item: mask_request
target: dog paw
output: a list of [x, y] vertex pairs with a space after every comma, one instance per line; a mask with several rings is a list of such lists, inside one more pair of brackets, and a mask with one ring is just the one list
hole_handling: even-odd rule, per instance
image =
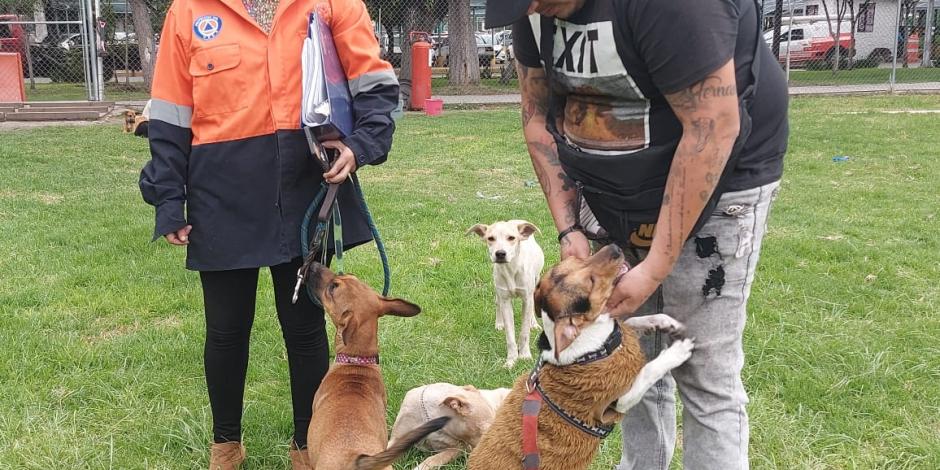
[[507, 358], [504, 364], [504, 368], [510, 369], [513, 368], [516, 362], [517, 358], [513, 357], [509, 358]]
[[527, 360], [531, 360], [532, 358], [531, 352], [527, 348], [520, 351], [519, 352], [518, 359]]
[[538, 322], [533, 320], [530, 324], [530, 330], [535, 331], [541, 331], [542, 328], [541, 327], [538, 323]]
[[650, 315], [630, 318], [626, 322], [627, 325], [633, 328], [638, 332], [644, 334], [649, 334], [658, 331], [664, 332], [674, 339], [679, 339], [684, 338], [686, 330], [684, 325], [670, 316], [663, 314]]
[[694, 347], [694, 339], [687, 338], [675, 341], [665, 350], [661, 352], [659, 357], [665, 360], [667, 366], [671, 369], [677, 367], [685, 362], [691, 357]]
[[505, 328], [503, 323], [501, 322], [496, 322], [495, 325], [495, 329], [498, 331], [503, 331], [504, 329]]

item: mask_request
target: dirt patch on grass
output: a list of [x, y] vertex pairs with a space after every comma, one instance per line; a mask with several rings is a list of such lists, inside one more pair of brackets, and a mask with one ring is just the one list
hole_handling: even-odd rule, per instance
[[47, 205], [54, 205], [64, 201], [64, 196], [59, 194], [42, 192], [17, 191], [15, 190], [2, 190], [0, 193], [0, 199], [27, 199], [34, 200]]
[[110, 325], [104, 325], [108, 321], [100, 319], [95, 322], [100, 325], [101, 330], [94, 334], [83, 336], [82, 340], [91, 345], [103, 343], [134, 334], [142, 330], [146, 327], [155, 327], [163, 329], [177, 329], [182, 326], [182, 322], [179, 317], [172, 315], [171, 316], [155, 319], [156, 320], [142, 322], [137, 320], [130, 324]]
[[101, 331], [93, 335], [84, 336], [83, 340], [87, 343], [92, 345], [106, 342], [135, 333], [140, 330], [140, 323], [136, 321], [132, 324], [118, 325]]

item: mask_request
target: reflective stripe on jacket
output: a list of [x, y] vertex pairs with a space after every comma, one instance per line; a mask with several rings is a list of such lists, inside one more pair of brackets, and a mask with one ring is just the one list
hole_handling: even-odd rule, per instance
[[[354, 153], [358, 166], [384, 162], [391, 146], [394, 124], [389, 115], [398, 104], [398, 84], [391, 65], [379, 58], [379, 48], [368, 13], [362, 0], [281, 0], [268, 35], [250, 17], [241, 0], [176, 0], [167, 13], [157, 58], [152, 93], [150, 129], [151, 159], [141, 173], [140, 186], [144, 199], [156, 208], [155, 238], [192, 224], [186, 267], [196, 270], [220, 270], [265, 266], [286, 262], [300, 254], [299, 226], [305, 209], [319, 188], [323, 176], [309, 154], [300, 127], [301, 77], [301, 49], [310, 12], [316, 9], [330, 24], [339, 57], [349, 80], [355, 116], [355, 132], [343, 141]], [[344, 222], [344, 244], [351, 246], [371, 240], [371, 235], [347, 184], [338, 198]]]

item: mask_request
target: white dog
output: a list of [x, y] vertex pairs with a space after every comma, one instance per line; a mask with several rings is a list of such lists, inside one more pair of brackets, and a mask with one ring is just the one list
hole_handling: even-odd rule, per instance
[[[475, 233], [487, 242], [490, 260], [493, 264], [493, 278], [497, 307], [497, 312], [495, 324], [497, 330], [506, 330], [507, 356], [505, 367], [512, 368], [518, 358], [531, 359], [529, 343], [530, 330], [539, 328], [535, 317], [533, 295], [544, 265], [544, 254], [532, 235], [540, 230], [535, 225], [523, 220], [498, 221], [490, 225], [478, 224], [469, 229], [467, 233]], [[522, 298], [523, 316], [517, 345], [514, 332], [515, 322], [513, 313], [512, 300], [516, 297]]]

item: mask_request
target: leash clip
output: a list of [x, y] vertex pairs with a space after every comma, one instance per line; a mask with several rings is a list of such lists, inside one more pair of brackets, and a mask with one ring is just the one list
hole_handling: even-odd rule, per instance
[[296, 304], [299, 297], [299, 292], [305, 278], [304, 267], [305, 266], [301, 266], [297, 272], [297, 278], [293, 293], [292, 300], [292, 304]]

